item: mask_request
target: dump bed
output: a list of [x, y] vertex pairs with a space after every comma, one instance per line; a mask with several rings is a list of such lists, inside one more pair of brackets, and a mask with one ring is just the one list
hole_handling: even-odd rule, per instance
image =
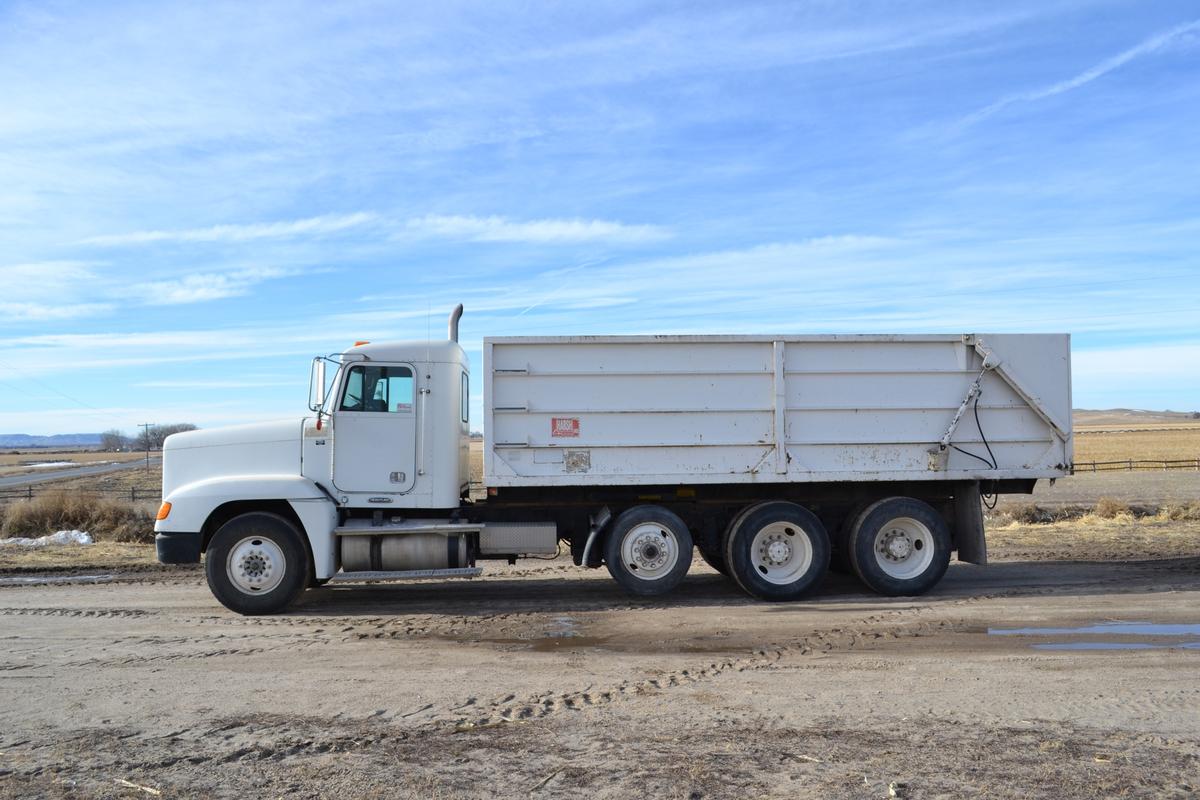
[[512, 337], [484, 339], [485, 483], [490, 486], [539, 486], [848, 481], [1014, 479], [1058, 477], [1068, 473], [1073, 456], [1071, 430], [1070, 339], [1066, 334], [982, 334], [978, 335], [928, 335]]

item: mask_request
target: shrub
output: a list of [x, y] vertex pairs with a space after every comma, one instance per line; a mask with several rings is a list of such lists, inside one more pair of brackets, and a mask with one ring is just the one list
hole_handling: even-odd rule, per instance
[[1111, 519], [1121, 516], [1128, 516], [1132, 514], [1132, 510], [1128, 504], [1121, 501], [1106, 497], [1101, 497], [1097, 501], [1093, 510], [1093, 514], [1098, 517], [1106, 519]]
[[1183, 505], [1170, 505], [1163, 508], [1161, 513], [1172, 521], [1200, 521], [1200, 502], [1191, 502]]
[[1032, 503], [1022, 503], [1008, 508], [1005, 513], [1014, 522], [1022, 524], [1047, 524], [1056, 521], [1055, 515], [1049, 510]]
[[122, 542], [154, 542], [153, 522], [151, 515], [139, 506], [86, 494], [58, 491], [8, 505], [0, 529], [0, 538], [17, 537], [36, 537], [62, 530], [78, 529], [91, 533], [94, 539]]

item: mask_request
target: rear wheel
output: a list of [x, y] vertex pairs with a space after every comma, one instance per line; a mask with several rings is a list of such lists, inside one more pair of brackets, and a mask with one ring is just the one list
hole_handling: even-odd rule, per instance
[[855, 572], [868, 587], [880, 594], [894, 596], [923, 594], [939, 582], [948, 567], [951, 545], [949, 532], [945, 521], [937, 511], [923, 501], [904, 497], [893, 497], [880, 500], [860, 512], [852, 527], [848, 542], [848, 550]]
[[665, 508], [646, 505], [628, 509], [617, 518], [605, 541], [605, 564], [613, 578], [627, 591], [638, 596], [650, 596], [663, 594], [672, 590], [679, 584], [690, 567], [693, 550], [692, 538], [686, 526], [678, 516]]
[[308, 568], [306, 554], [298, 533], [292, 524], [282, 517], [267, 512], [254, 512], [238, 516], [225, 523], [213, 537], [206, 552], [205, 569], [209, 587], [218, 601], [231, 610], [246, 615], [275, 613], [288, 605], [301, 593], [308, 581]]
[[782, 601], [799, 599], [816, 588], [827, 572], [830, 558], [830, 544], [828, 535], [822, 523], [813, 513], [793, 503], [779, 501], [763, 503], [749, 508], [739, 515], [726, 538], [726, 561], [735, 580], [747, 593], [765, 600]]

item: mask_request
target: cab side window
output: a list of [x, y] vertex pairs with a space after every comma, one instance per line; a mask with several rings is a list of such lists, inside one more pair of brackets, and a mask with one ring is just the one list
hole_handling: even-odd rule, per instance
[[412, 370], [406, 367], [353, 366], [348, 373], [339, 409], [345, 411], [385, 412], [390, 413], [411, 413], [413, 408], [414, 380]]

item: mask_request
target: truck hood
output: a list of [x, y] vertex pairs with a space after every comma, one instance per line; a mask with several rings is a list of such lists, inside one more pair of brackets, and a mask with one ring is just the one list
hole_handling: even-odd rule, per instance
[[166, 438], [163, 449], [163, 497], [187, 484], [213, 477], [276, 475], [300, 475], [303, 419], [292, 419], [177, 433]]

